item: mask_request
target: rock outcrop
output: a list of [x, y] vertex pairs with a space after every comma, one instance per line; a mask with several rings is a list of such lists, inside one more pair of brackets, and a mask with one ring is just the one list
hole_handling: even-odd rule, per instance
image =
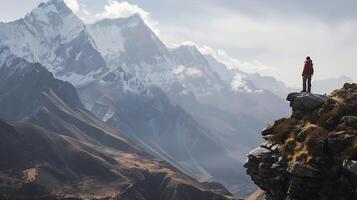
[[320, 95], [304, 92], [302, 93], [290, 93], [287, 98], [288, 101], [290, 101], [290, 106], [294, 109], [292, 110], [308, 111], [312, 110], [318, 107], [323, 104], [327, 97], [324, 95]]
[[291, 117], [278, 120], [273, 125], [268, 127], [261, 132], [266, 142], [256, 149], [249, 153], [247, 161], [245, 165], [247, 172], [255, 183], [266, 193], [266, 199], [271, 200], [297, 200], [340, 199], [342, 200], [357, 199], [357, 84], [348, 84], [346, 83], [343, 88], [335, 91], [328, 96], [324, 96], [305, 93], [295, 93], [288, 96], [293, 112]]

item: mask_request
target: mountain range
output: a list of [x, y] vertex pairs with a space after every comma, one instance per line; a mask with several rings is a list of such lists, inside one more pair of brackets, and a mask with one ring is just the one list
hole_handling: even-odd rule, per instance
[[[232, 70], [209, 55], [202, 54], [196, 46], [184, 45], [174, 48], [168, 48], [153, 31], [149, 28], [138, 14], [125, 18], [101, 20], [93, 24], [85, 24], [70, 10], [62, 0], [51, 0], [42, 3], [23, 18], [10, 23], [0, 23], [0, 46], [1, 81], [0, 92], [1, 118], [7, 121], [14, 119], [15, 123], [2, 122], [4, 126], [11, 130], [9, 134], [24, 136], [19, 127], [24, 127], [54, 142], [44, 141], [51, 146], [57, 143], [69, 143], [68, 148], [53, 152], [56, 156], [63, 156], [68, 149], [89, 153], [99, 166], [92, 170], [101, 174], [97, 178], [112, 177], [112, 172], [121, 175], [116, 181], [120, 178], [133, 180], [132, 176], [145, 177], [144, 169], [152, 165], [155, 172], [171, 170], [188, 180], [195, 189], [204, 190], [215, 196], [214, 189], [193, 180], [220, 182], [237, 196], [244, 196], [255, 188], [245, 174], [243, 163], [246, 153], [261, 142], [258, 132], [266, 124], [279, 117], [288, 115], [289, 110], [282, 98], [289, 91], [282, 83], [271, 77], [265, 77], [258, 74], [248, 74], [237, 69]], [[59, 157], [66, 164], [52, 166], [65, 175], [71, 174], [73, 170], [69, 165], [68, 171], [60, 171], [64, 166], [74, 161], [64, 157]], [[90, 180], [84, 183], [81, 179], [74, 184], [82, 183], [89, 189], [97, 180]], [[46, 154], [37, 163], [47, 162], [53, 164]], [[127, 170], [132, 167], [140, 172], [127, 175]], [[158, 177], [154, 174], [153, 179], [163, 181], [167, 175]], [[42, 170], [42, 166], [34, 169], [36, 175]], [[128, 155], [118, 155], [117, 151], [125, 151]], [[221, 195], [230, 194], [219, 189]], [[61, 188], [56, 178], [54, 185]], [[48, 174], [51, 169], [45, 169], [43, 173]], [[138, 185], [151, 185], [147, 181]], [[140, 158], [147, 164], [140, 165]], [[82, 163], [92, 162], [86, 155], [87, 160]], [[146, 159], [147, 153], [154, 156]], [[37, 78], [36, 74], [47, 74]], [[138, 193], [136, 188], [129, 190]], [[21, 170], [31, 166], [27, 164]], [[93, 174], [84, 174], [84, 178]], [[32, 146], [39, 145], [34, 142]]]
[[[185, 199], [189, 198], [202, 199], [233, 199], [230, 193], [219, 184], [211, 183], [199, 183], [165, 161], [161, 161], [146, 153], [139, 147], [129, 141], [126, 136], [110, 128], [84, 108], [74, 87], [69, 83], [58, 80], [40, 64], [33, 64], [23, 59], [9, 54], [1, 66], [0, 97], [0, 107], [8, 109], [1, 109], [0, 116], [3, 120], [0, 121], [1, 138], [0, 147], [0, 197], [7, 199], [59, 199], [73, 197], [86, 199], [95, 198], [114, 197], [120, 199]], [[8, 52], [8, 48], [1, 48], [2, 56]]]

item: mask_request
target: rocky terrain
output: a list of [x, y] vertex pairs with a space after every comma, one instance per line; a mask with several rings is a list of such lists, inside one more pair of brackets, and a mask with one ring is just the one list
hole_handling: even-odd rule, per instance
[[357, 199], [357, 83], [350, 84], [346, 83], [342, 89], [336, 90], [329, 95], [325, 96], [303, 93], [295, 93], [288, 96], [293, 112], [290, 118], [281, 119], [276, 122], [262, 131], [262, 135], [266, 142], [258, 148], [250, 152], [245, 166], [252, 179], [261, 189], [265, 191], [266, 199], [271, 200], [284, 200], [291, 199], [298, 200], [339, 199], [344, 200], [353, 199]]

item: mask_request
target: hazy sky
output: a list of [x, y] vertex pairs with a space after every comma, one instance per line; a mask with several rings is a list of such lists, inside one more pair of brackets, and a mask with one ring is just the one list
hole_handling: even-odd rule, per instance
[[[89, 23], [104, 17], [116, 18], [122, 16], [128, 16], [138, 11], [167, 45], [171, 46], [187, 41], [193, 42], [204, 51], [212, 53], [219, 59], [233, 66], [237, 66], [249, 72], [258, 72], [268, 75], [272, 75], [281, 80], [290, 86], [300, 86], [300, 76], [304, 59], [308, 54], [314, 60], [316, 73], [315, 78], [322, 79], [339, 76], [345, 74], [357, 81], [357, 1], [353, 0], [253, 0], [129, 0], [125, 1], [103, 0], [65, 0], [70, 7], [85, 21]], [[10, 21], [22, 17], [41, 2], [41, 0], [0, 0], [0, 21]]]

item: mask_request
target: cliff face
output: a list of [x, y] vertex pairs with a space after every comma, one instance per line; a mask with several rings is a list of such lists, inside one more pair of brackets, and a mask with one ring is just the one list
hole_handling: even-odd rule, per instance
[[304, 93], [295, 93], [288, 96], [293, 112], [291, 117], [278, 120], [273, 125], [268, 127], [261, 132], [266, 142], [258, 148], [254, 150], [248, 155], [248, 159], [245, 165], [247, 172], [258, 186], [266, 192], [266, 199], [272, 200], [291, 199], [301, 200], [312, 199], [316, 200], [321, 199], [357, 199], [357, 84], [345, 84], [343, 88], [335, 91], [328, 96], [324, 96]]

